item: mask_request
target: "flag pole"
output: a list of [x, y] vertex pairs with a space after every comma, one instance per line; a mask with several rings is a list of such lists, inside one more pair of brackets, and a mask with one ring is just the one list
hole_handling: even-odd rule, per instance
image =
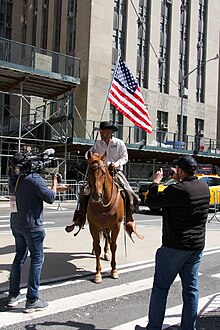
[[[120, 55], [119, 55], [117, 60], [115, 66], [112, 76], [108, 91], [105, 101], [103, 109], [101, 114], [100, 121], [101, 122], [103, 118], [104, 114], [106, 108], [109, 95], [111, 87], [115, 74], [116, 71], [118, 66]], [[98, 136], [98, 132], [97, 131], [96, 136], [94, 142], [94, 144], [97, 140]]]

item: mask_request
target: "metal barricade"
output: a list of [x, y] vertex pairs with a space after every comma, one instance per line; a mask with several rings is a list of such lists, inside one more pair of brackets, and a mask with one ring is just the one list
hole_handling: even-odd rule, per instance
[[69, 180], [68, 179], [66, 183], [69, 185], [69, 190], [68, 190], [62, 194], [65, 200], [77, 200], [78, 202], [79, 192], [80, 194], [80, 189], [84, 183], [84, 181]]
[[220, 218], [218, 216], [219, 211], [220, 207], [220, 190], [216, 190], [214, 193], [214, 215], [208, 220], [209, 224], [213, 219], [215, 219], [220, 222]]
[[[79, 195], [80, 193], [80, 188], [86, 183], [83, 181], [69, 180], [68, 179], [66, 183], [69, 185], [69, 189], [67, 191], [63, 192], [58, 192], [57, 195], [58, 205], [58, 209], [62, 209], [61, 203], [66, 201], [76, 201], [78, 202]], [[0, 198], [3, 200], [9, 200], [9, 190], [8, 179], [0, 179]], [[46, 184], [47, 182], [48, 187], [51, 187], [51, 180], [45, 180]]]
[[9, 199], [9, 190], [8, 179], [1, 179], [0, 182], [0, 197], [5, 199]]

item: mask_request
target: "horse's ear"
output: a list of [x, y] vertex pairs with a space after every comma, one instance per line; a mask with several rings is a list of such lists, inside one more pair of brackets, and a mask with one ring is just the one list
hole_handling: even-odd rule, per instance
[[93, 156], [92, 155], [91, 151], [88, 151], [87, 156], [88, 160], [89, 159]]
[[105, 163], [106, 162], [107, 154], [107, 152], [106, 152], [102, 155], [101, 160]]

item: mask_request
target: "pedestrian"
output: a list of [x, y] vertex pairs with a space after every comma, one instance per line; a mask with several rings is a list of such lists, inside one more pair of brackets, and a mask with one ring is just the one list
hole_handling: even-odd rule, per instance
[[[101, 137], [101, 139], [96, 141], [86, 154], [86, 158], [88, 152], [97, 153], [103, 156], [106, 152], [106, 162], [109, 167], [110, 171], [114, 171], [115, 175], [114, 174], [115, 179], [123, 189], [125, 194], [124, 195], [125, 207], [126, 211], [125, 218], [125, 228], [130, 237], [133, 231], [140, 239], [142, 237], [136, 232], [136, 228], [134, 219], [132, 215], [135, 210], [137, 210], [138, 204], [138, 196], [136, 196], [128, 182], [123, 172], [123, 167], [128, 161], [128, 154], [127, 149], [124, 142], [120, 139], [113, 136], [113, 133], [118, 131], [118, 129], [115, 125], [110, 122], [106, 121], [101, 121], [98, 129]], [[89, 194], [88, 185], [86, 185], [86, 189], [82, 189], [80, 196], [79, 210], [75, 210], [73, 218], [73, 224], [66, 227], [66, 232], [71, 232], [75, 226], [79, 226], [79, 230], [83, 227], [86, 221], [86, 217]]]
[[5, 307], [15, 307], [22, 298], [20, 291], [20, 280], [22, 267], [27, 257], [29, 250], [30, 256], [30, 263], [27, 289], [26, 302], [24, 312], [31, 312], [44, 309], [48, 306], [48, 303], [40, 299], [38, 290], [39, 290], [41, 271], [44, 259], [43, 244], [45, 236], [45, 231], [43, 225], [44, 216], [43, 215], [43, 202], [51, 204], [53, 203], [56, 197], [57, 185], [57, 176], [54, 175], [51, 189], [47, 187], [46, 183], [40, 175], [36, 173], [26, 173], [19, 175], [12, 175], [10, 178], [10, 191], [15, 194], [16, 205], [16, 209], [11, 210], [10, 223], [11, 228], [15, 241], [15, 255], [10, 274], [10, 281], [8, 301]]
[[146, 329], [151, 330], [161, 330], [165, 314], [167, 297], [171, 285], [178, 274], [181, 278], [183, 306], [181, 320], [181, 330], [195, 330], [197, 314], [199, 294], [198, 285], [198, 272], [205, 243], [205, 236], [206, 224], [208, 213], [210, 195], [208, 185], [200, 180], [194, 175], [197, 165], [196, 160], [190, 156], [182, 156], [174, 162], [175, 167], [171, 168], [173, 177], [178, 183], [169, 186], [161, 193], [158, 192], [158, 186], [163, 176], [163, 171], [161, 168], [154, 176], [153, 184], [151, 185], [147, 199], [148, 206], [152, 208], [162, 208], [162, 217], [163, 221], [162, 234], [162, 245], [156, 252], [156, 261], [153, 288], [151, 294], [149, 310], [149, 321]]

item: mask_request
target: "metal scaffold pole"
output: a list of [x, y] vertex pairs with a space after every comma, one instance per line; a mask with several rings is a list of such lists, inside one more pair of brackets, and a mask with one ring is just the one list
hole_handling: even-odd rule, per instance
[[18, 146], [18, 152], [22, 151], [21, 150], [21, 143], [22, 127], [22, 115], [23, 99], [23, 84], [21, 81], [20, 90], [20, 104], [19, 119], [19, 131]]

